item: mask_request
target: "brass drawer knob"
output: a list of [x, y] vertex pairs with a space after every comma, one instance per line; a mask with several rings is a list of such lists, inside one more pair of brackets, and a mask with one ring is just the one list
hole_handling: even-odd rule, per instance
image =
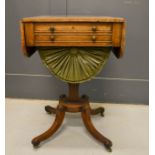
[[94, 36], [96, 35], [92, 36], [92, 41], [96, 41], [96, 36]]
[[55, 31], [55, 27], [53, 25], [51, 28], [50, 26], [50, 31], [53, 32]]
[[93, 30], [95, 32], [97, 29], [96, 25], [95, 27], [94, 25], [92, 28], [92, 32]]
[[50, 38], [52, 42], [53, 41], [55, 40], [55, 36], [51, 36]]

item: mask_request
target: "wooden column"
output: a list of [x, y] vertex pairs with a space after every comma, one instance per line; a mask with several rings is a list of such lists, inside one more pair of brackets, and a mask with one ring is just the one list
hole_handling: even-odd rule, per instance
[[76, 83], [76, 84], [69, 83], [68, 86], [69, 84], [69, 90], [68, 99], [71, 101], [75, 101], [79, 100], [79, 84]]

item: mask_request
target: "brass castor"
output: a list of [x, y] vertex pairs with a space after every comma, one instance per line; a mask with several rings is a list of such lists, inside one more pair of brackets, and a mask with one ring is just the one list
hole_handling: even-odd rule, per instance
[[112, 152], [112, 147], [111, 149], [112, 145], [112, 142], [109, 140], [107, 140], [104, 144], [104, 145], [107, 150], [107, 151]]
[[36, 139], [32, 140], [32, 143], [33, 147], [38, 147], [40, 143], [40, 141]]
[[100, 108], [92, 109], [91, 110], [91, 115], [93, 115], [100, 114], [103, 118], [104, 116], [104, 111], [105, 111], [103, 107], [98, 107]]
[[56, 108], [50, 107], [52, 106], [47, 105], [46, 107], [45, 105], [45, 111], [49, 114], [56, 114]]

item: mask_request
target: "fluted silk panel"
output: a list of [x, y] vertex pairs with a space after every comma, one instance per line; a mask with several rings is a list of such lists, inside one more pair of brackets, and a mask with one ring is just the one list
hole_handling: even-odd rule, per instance
[[111, 49], [110, 47], [106, 47], [102, 48], [98, 47], [54, 47], [47, 49], [42, 49], [44, 48], [39, 49], [39, 53], [43, 63], [49, 70], [52, 73], [58, 78], [66, 82], [71, 83], [81, 83], [90, 80], [98, 74], [106, 63], [109, 57]]

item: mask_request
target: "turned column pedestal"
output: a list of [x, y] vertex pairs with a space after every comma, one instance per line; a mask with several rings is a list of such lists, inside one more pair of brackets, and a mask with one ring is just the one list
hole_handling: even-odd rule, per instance
[[73, 113], [80, 112], [85, 126], [91, 135], [103, 144], [108, 151], [112, 151], [111, 149], [112, 143], [110, 140], [105, 137], [100, 133], [97, 130], [92, 123], [91, 118], [90, 116], [93, 115], [99, 114], [102, 116], [104, 116], [104, 109], [105, 108], [101, 107], [95, 109], [91, 109], [88, 96], [84, 95], [83, 94], [80, 98], [79, 95], [79, 84], [69, 84], [69, 92], [68, 96], [64, 95], [61, 95], [59, 99], [59, 103], [57, 107], [55, 108], [52, 107], [48, 105], [49, 106], [45, 106], [45, 111], [49, 114], [55, 114], [55, 119], [53, 123], [49, 129], [45, 132], [38, 136], [33, 139], [32, 142], [33, 146], [35, 147], [39, 146], [40, 143], [50, 137], [58, 130], [62, 123], [65, 116], [65, 112], [69, 112]]

